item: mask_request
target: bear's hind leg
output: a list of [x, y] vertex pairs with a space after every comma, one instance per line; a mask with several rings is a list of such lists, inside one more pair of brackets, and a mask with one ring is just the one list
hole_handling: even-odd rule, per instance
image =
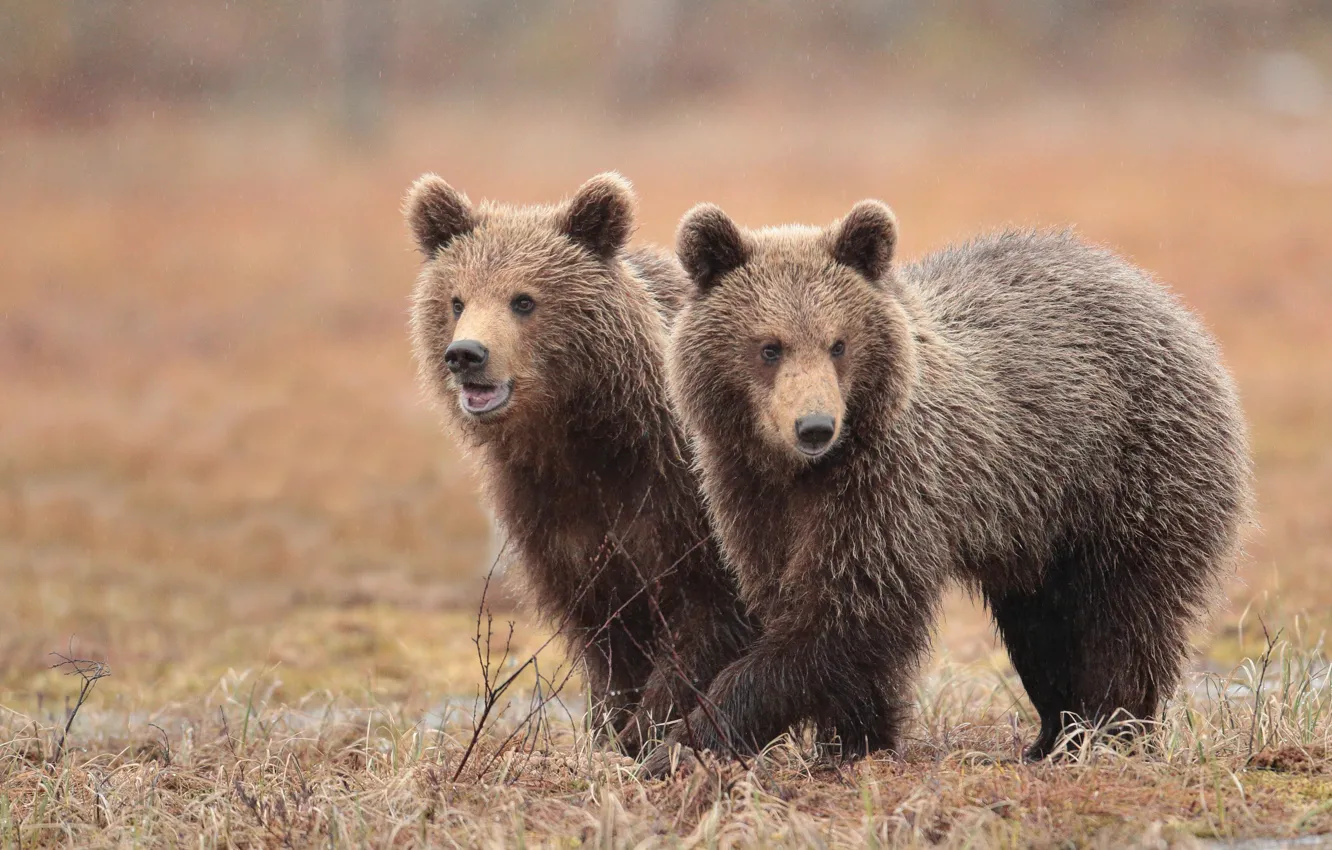
[[1167, 553], [1117, 553], [1085, 558], [1068, 578], [1077, 599], [1086, 600], [1074, 616], [1078, 627], [1070, 647], [1072, 654], [1072, 701], [1069, 709], [1091, 726], [1127, 742], [1142, 731], [1142, 723], [1155, 720], [1163, 701], [1173, 693], [1188, 657], [1188, 628], [1206, 590], [1189, 582], [1189, 565], [1172, 563]]
[[1025, 755], [1034, 761], [1051, 755], [1071, 726], [1088, 726], [1129, 740], [1140, 727], [1135, 722], [1151, 720], [1176, 684], [1187, 653], [1187, 626], [1193, 608], [1177, 587], [1155, 577], [1170, 577], [1171, 570], [1135, 570], [1136, 576], [1125, 575], [1123, 556], [1096, 556], [1084, 553], [1056, 560], [1035, 592], [987, 596], [1009, 654], [1042, 721], [1041, 734]]
[[1034, 592], [1015, 591], [1002, 594], [984, 594], [1012, 663], [1040, 719], [1041, 727], [1037, 740], [1023, 753], [1027, 760], [1040, 760], [1049, 755], [1059, 742], [1065, 720], [1063, 712], [1071, 710], [1072, 699], [1069, 645], [1072, 637], [1072, 625], [1061, 607], [1051, 602], [1052, 593], [1044, 589]]

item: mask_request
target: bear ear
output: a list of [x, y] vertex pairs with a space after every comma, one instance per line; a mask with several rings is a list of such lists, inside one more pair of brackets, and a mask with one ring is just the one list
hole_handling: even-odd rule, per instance
[[683, 267], [702, 292], [707, 292], [717, 285], [723, 276], [747, 263], [752, 253], [748, 241], [733, 221], [717, 206], [710, 204], [699, 204], [686, 213], [677, 230], [677, 253]]
[[411, 187], [404, 201], [403, 210], [419, 249], [429, 258], [445, 247], [456, 237], [470, 232], [475, 226], [468, 197], [453, 188], [441, 178], [433, 174], [426, 174], [419, 178]]
[[889, 207], [879, 201], [865, 200], [856, 204], [847, 216], [832, 228], [831, 254], [836, 261], [855, 270], [871, 281], [879, 281], [888, 270], [892, 260], [896, 242], [897, 229], [895, 216]]
[[626, 244], [633, 229], [636, 201], [631, 184], [618, 174], [609, 172], [594, 177], [581, 186], [567, 206], [558, 223], [559, 230], [575, 243], [585, 248], [602, 260], [609, 260]]

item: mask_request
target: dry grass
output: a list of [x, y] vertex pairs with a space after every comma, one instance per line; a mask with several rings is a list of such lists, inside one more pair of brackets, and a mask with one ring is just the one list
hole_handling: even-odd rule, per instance
[[1160, 846], [1239, 836], [1284, 837], [1332, 829], [1328, 664], [1322, 653], [1279, 642], [1273, 646], [1275, 674], [1261, 680], [1250, 663], [1225, 676], [1199, 678], [1187, 702], [1173, 706], [1142, 747], [1130, 752], [1090, 743], [1072, 763], [1023, 765], [1016, 755], [1034, 730], [1014, 695], [1018, 683], [996, 671], [944, 663], [919, 689], [921, 722], [904, 757], [839, 766], [814, 757], [807, 741], [781, 741], [747, 765], [706, 763], [666, 781], [636, 780], [633, 761], [592, 747], [575, 711], [553, 704], [525, 726], [526, 700], [481, 736], [477, 754], [457, 782], [451, 779], [472, 735], [465, 711], [324, 694], [290, 705], [274, 700], [275, 680], [250, 673], [228, 676], [208, 696], [138, 717], [100, 711], [84, 721], [78, 748], [50, 762], [61, 721], [9, 714], [0, 721], [7, 743], [0, 751], [0, 846], [512, 846], [579, 843], [595, 846], [1018, 846], [1067, 844]]
[[[346, 150], [298, 118], [126, 113], [99, 130], [68, 133], [7, 125], [0, 129], [0, 699], [0, 846], [515, 844], [524, 841], [767, 843], [1117, 844], [1205, 836], [1289, 835], [1330, 830], [1323, 632], [1332, 620], [1332, 241], [1332, 127], [1283, 123], [1233, 107], [1192, 100], [1033, 104], [967, 113], [863, 98], [833, 108], [756, 102], [680, 104], [673, 112], [622, 125], [570, 105], [465, 105], [403, 113], [374, 150]], [[1171, 709], [1152, 753], [1098, 752], [1074, 765], [1019, 766], [1015, 741], [1032, 737], [1028, 710], [979, 609], [960, 595], [950, 601], [907, 758], [833, 770], [800, 747], [779, 748], [757, 768], [725, 767], [665, 783], [639, 784], [622, 761], [589, 746], [573, 682], [568, 714], [553, 709], [531, 756], [488, 743], [457, 785], [448, 781], [466, 743], [477, 684], [475, 604], [489, 541], [472, 480], [415, 391], [403, 325], [415, 260], [396, 210], [400, 193], [418, 172], [438, 170], [473, 195], [547, 201], [608, 166], [625, 171], [642, 194], [642, 238], [666, 241], [686, 206], [710, 198], [750, 224], [830, 220], [864, 195], [883, 196], [899, 213], [907, 256], [1003, 224], [1076, 224], [1088, 237], [1115, 245], [1168, 280], [1220, 335], [1254, 424], [1262, 531], [1201, 649], [1190, 702]], [[49, 765], [80, 682], [48, 667], [74, 634], [73, 653], [111, 665], [72, 725], [65, 753]], [[1254, 724], [1254, 660], [1266, 649], [1258, 613], [1288, 637], [1273, 660]], [[524, 659], [546, 636], [517, 612], [513, 652]], [[532, 684], [527, 680], [493, 734], [513, 724]], [[544, 652], [543, 675], [562, 660]]]

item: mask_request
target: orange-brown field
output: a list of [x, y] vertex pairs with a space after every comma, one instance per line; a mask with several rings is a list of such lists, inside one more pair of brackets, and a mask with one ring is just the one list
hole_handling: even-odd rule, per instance
[[[0, 846], [344, 846], [558, 843], [859, 844], [1145, 844], [1332, 831], [1332, 769], [1323, 629], [1332, 624], [1332, 208], [1332, 123], [1296, 123], [1205, 100], [1037, 101], [999, 111], [871, 102], [826, 111], [739, 98], [618, 123], [587, 109], [533, 103], [404, 111], [368, 149], [343, 145], [309, 119], [127, 111], [95, 130], [0, 129]], [[1218, 334], [1244, 393], [1256, 453], [1261, 527], [1210, 631], [1199, 637], [1199, 672], [1146, 753], [1094, 752], [1075, 764], [1022, 766], [1012, 760], [1031, 718], [981, 610], [961, 595], [950, 601], [907, 757], [839, 768], [810, 761], [798, 741], [761, 763], [703, 770], [666, 782], [639, 783], [624, 760], [591, 749], [580, 724], [578, 683], [568, 684], [569, 713], [553, 708], [540, 737], [501, 746], [509, 714], [454, 783], [479, 682], [476, 611], [489, 550], [488, 527], [467, 468], [417, 392], [404, 327], [416, 260], [397, 208], [403, 190], [420, 171], [435, 170], [474, 197], [551, 201], [610, 167], [624, 172], [641, 193], [639, 239], [669, 241], [678, 216], [696, 200], [714, 200], [747, 225], [830, 221], [863, 196], [881, 197], [898, 211], [905, 257], [991, 227], [1075, 225], [1088, 238], [1114, 246], [1173, 285]], [[109, 664], [51, 764], [79, 679], [50, 668], [53, 650]], [[497, 595], [497, 633], [512, 619], [520, 659], [544, 641], [544, 631]], [[1282, 634], [1264, 679], [1255, 665], [1266, 646], [1261, 623]], [[543, 676], [562, 660], [555, 646], [543, 652]]]

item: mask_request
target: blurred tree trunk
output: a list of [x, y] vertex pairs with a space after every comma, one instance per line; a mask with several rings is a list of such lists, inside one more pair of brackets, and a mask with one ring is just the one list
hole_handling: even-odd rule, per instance
[[50, 0], [42, 13], [57, 21], [55, 31], [61, 33], [48, 48], [54, 60], [48, 72], [53, 72], [44, 87], [42, 111], [66, 124], [96, 124], [104, 120], [109, 112], [110, 102], [105, 95], [106, 81], [114, 72], [115, 33], [111, 31], [109, 9], [95, 0]]
[[622, 114], [632, 114], [648, 110], [664, 92], [668, 61], [675, 41], [679, 16], [679, 0], [616, 0], [615, 45], [611, 55], [610, 90], [615, 101], [616, 110]]
[[362, 0], [324, 0], [323, 9], [327, 56], [335, 83], [335, 112], [340, 129], [354, 142], [363, 144], [372, 141], [381, 130], [384, 116], [383, 79], [393, 4]]

